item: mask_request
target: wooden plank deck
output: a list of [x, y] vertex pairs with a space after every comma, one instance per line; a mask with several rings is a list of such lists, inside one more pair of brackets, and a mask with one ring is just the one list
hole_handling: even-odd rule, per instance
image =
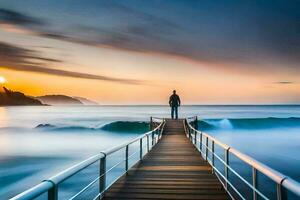
[[138, 163], [132, 168], [129, 170], [128, 175], [124, 175], [105, 193], [104, 200], [129, 199], [178, 199], [182, 200], [189, 199], [230, 199], [215, 175], [211, 174], [211, 168], [202, 158], [199, 153], [186, 137], [184, 133], [183, 122], [182, 120], [167, 120], [163, 136], [159, 143], [145, 156], [142, 162]]

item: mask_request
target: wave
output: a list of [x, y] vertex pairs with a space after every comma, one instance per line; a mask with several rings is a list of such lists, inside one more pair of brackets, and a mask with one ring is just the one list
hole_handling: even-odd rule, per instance
[[98, 128], [89, 127], [79, 126], [59, 126], [51, 124], [40, 124], [34, 128], [39, 129], [40, 129], [48, 131], [82, 131], [86, 130], [87, 131], [98, 130]]
[[145, 132], [149, 131], [149, 123], [147, 122], [128, 121], [127, 121], [117, 121], [105, 125], [101, 127], [102, 130], [116, 132], [135, 132], [133, 133], [140, 132]]
[[143, 133], [149, 131], [149, 123], [145, 122], [131, 121], [116, 121], [104, 125], [100, 127], [95, 127], [75, 126], [59, 126], [51, 124], [40, 124], [34, 128], [39, 129], [40, 129], [48, 131], [99, 131], [99, 130], [111, 132], [122, 133]]
[[252, 129], [261, 129], [282, 128], [293, 128], [300, 127], [300, 118], [293, 117], [287, 118], [278, 118], [271, 117], [267, 118], [250, 118], [228, 119], [209, 119], [199, 120], [198, 123], [198, 129], [204, 130], [221, 129]]

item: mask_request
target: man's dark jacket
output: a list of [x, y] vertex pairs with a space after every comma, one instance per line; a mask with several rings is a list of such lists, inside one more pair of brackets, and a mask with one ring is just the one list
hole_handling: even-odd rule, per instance
[[171, 107], [176, 107], [180, 106], [180, 102], [181, 104], [179, 96], [176, 94], [174, 94], [170, 96], [169, 103]]

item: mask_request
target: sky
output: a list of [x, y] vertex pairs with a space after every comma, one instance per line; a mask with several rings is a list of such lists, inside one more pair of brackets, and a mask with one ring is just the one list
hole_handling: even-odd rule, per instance
[[176, 89], [184, 104], [300, 104], [300, 0], [254, 0], [248, 1], [230, 0], [222, 1], [200, 0], [135, 0], [58, 0], [0, 0], [0, 77], [4, 77], [7, 82], [1, 84], [13, 90], [21, 91], [33, 96], [49, 94], [61, 94], [86, 97], [104, 104], [167, 104], [172, 90]]

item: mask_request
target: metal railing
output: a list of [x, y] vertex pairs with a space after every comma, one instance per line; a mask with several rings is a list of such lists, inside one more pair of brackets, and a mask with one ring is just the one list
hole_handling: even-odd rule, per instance
[[[78, 192], [68, 199], [71, 200], [75, 199], [81, 195], [91, 187], [98, 183], [98, 193], [95, 197], [91, 198], [95, 200], [102, 198], [106, 190], [116, 181], [129, 170], [129, 161], [135, 154], [139, 153], [139, 160], [134, 163], [133, 165], [143, 159], [143, 149], [146, 147], [147, 154], [157, 143], [161, 138], [164, 129], [165, 121], [164, 119], [151, 118], [150, 127], [152, 127], [151, 131], [148, 132], [128, 142], [121, 145], [100, 153], [89, 158], [65, 170], [50, 178], [43, 181], [37, 185], [27, 190], [10, 199], [13, 200], [29, 200], [37, 198], [44, 194], [47, 195], [46, 199], [51, 200], [58, 200], [59, 186], [61, 183], [78, 173], [86, 168], [99, 161], [99, 174], [96, 178], [86, 185]], [[107, 169], [107, 157], [110, 155], [125, 149], [124, 159]], [[115, 168], [122, 164], [124, 164], [125, 172], [114, 180], [107, 186], [107, 174]], [[129, 147], [135, 143], [139, 143], [139, 148], [140, 149], [129, 155]], [[146, 143], [145, 141], [143, 145], [143, 139], [146, 139]]]
[[[300, 183], [285, 175], [244, 154], [233, 148], [221, 142], [215, 138], [206, 133], [202, 131], [197, 130], [193, 125], [197, 125], [198, 117], [191, 117], [184, 120], [184, 125], [185, 131], [187, 136], [195, 146], [200, 152], [203, 158], [211, 165], [212, 169], [212, 173], [215, 173], [222, 184], [232, 199], [251, 199], [251, 197], [245, 197], [242, 193], [237, 187], [229, 178], [229, 172], [233, 174], [241, 181], [252, 191], [252, 196], [251, 194], [253, 200], [262, 199], [270, 199], [263, 192], [259, 190], [258, 185], [258, 172], [264, 175], [270, 179], [276, 184], [276, 188], [273, 189], [276, 190], [276, 196], [275, 194], [277, 200], [284, 200], [288, 199], [288, 192], [293, 193], [295, 199], [300, 199]], [[230, 155], [234, 155], [240, 161], [246, 164], [252, 168], [252, 182], [247, 181], [246, 179], [233, 168], [229, 161]], [[224, 166], [223, 170], [218, 169], [215, 164], [216, 158]], [[215, 150], [216, 146], [217, 146], [223, 150], [224, 154], [222, 160], [222, 155], [218, 155]], [[224, 173], [220, 172], [224, 170]]]

